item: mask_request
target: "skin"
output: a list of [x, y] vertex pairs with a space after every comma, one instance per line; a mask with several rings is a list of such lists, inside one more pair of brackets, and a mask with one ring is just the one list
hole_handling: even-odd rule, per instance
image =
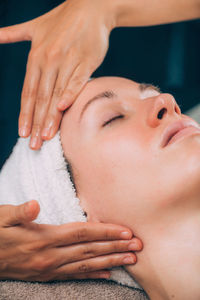
[[[167, 94], [163, 94], [149, 88], [141, 93], [139, 84], [128, 79], [112, 77], [102, 77], [89, 82], [68, 112], [65, 113], [61, 126], [61, 140], [65, 154], [72, 164], [79, 197], [81, 201], [82, 206], [87, 212], [89, 221], [104, 222], [110, 222], [127, 226], [134, 229], [135, 234], [141, 238], [144, 244], [144, 250], [138, 254], [138, 262], [134, 269], [129, 265], [127, 269], [143, 287], [151, 299], [195, 299], [199, 299], [200, 243], [199, 237], [200, 231], [200, 163], [199, 159], [200, 147], [200, 132], [188, 136], [164, 148], [160, 146], [163, 131], [176, 120], [191, 119], [182, 114], [173, 96]], [[117, 96], [113, 99], [100, 99], [89, 105], [79, 123], [80, 114], [84, 106], [91, 98], [106, 90], [112, 90]], [[123, 118], [117, 118], [106, 126], [102, 126], [107, 121], [123, 114]], [[163, 116], [158, 118], [158, 113], [165, 108]]]
[[130, 230], [122, 226], [110, 224], [96, 223], [85, 223], [79, 222], [57, 225], [38, 224], [32, 221], [36, 219], [40, 209], [38, 202], [34, 200], [31, 201], [17, 206], [11, 205], [0, 205], [0, 212], [0, 280], [10, 279], [45, 282], [55, 280], [83, 279], [92, 278], [110, 278], [110, 272], [106, 269], [112, 267], [136, 262], [136, 256], [132, 251], [137, 250], [141, 250], [142, 244], [139, 239], [133, 238]]
[[115, 28], [126, 26], [144, 26], [155, 25], [199, 18], [200, 16], [200, 0], [155, 0], [148, 6], [146, 0], [67, 0], [49, 12], [28, 22], [0, 29], [0, 43], [11, 43], [21, 41], [30, 40], [32, 44], [27, 63], [27, 69], [22, 92], [20, 113], [19, 120], [19, 135], [22, 137], [27, 137], [31, 134], [30, 148], [37, 151], [42, 146], [43, 140], [51, 139], [57, 131], [63, 115], [63, 111], [73, 103], [85, 85], [91, 75], [103, 61], [108, 49], [110, 32]]

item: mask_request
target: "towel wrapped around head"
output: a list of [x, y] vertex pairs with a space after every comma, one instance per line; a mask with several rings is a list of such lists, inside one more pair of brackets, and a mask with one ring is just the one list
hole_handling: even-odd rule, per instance
[[[30, 200], [34, 199], [39, 202], [41, 210], [35, 222], [40, 223], [58, 225], [71, 222], [86, 222], [87, 219], [80, 205], [80, 201], [77, 197], [67, 169], [67, 164], [61, 144], [60, 132], [59, 130], [53, 139], [44, 142], [42, 147], [40, 150], [34, 151], [29, 148], [29, 138], [19, 138], [14, 148], [12, 153], [5, 163], [0, 174], [0, 204], [11, 204], [18, 205]], [[121, 284], [141, 289], [141, 288], [125, 270], [124, 268], [118, 267], [111, 270], [111, 279]]]

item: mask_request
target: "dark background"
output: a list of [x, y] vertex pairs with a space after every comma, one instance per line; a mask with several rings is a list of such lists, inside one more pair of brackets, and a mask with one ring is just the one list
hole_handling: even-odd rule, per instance
[[[134, 28], [120, 28], [116, 29], [111, 33], [109, 50], [104, 62], [96, 71], [92, 76], [100, 76], [109, 75], [126, 77], [134, 80], [140, 82], [152, 83], [159, 86], [163, 92], [168, 92], [174, 95], [183, 112], [191, 108], [199, 102], [200, 82], [200, 21], [185, 22], [152, 27]], [[0, 168], [10, 154], [18, 136], [18, 119], [20, 107], [20, 98], [25, 72], [27, 58], [30, 47], [29, 41], [5, 45], [0, 45]], [[48, 11], [62, 2], [57, 0], [45, 0], [41, 1], [29, 0], [0, 0], [0, 27], [11, 25], [30, 20]]]

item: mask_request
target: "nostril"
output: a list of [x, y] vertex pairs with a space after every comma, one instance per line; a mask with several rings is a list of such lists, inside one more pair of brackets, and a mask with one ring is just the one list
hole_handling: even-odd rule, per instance
[[163, 116], [167, 110], [168, 109], [164, 108], [160, 110], [157, 116], [158, 119], [162, 119]]

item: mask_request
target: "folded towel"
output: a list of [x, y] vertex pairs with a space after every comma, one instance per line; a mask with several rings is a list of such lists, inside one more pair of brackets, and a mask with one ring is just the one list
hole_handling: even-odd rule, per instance
[[[77, 197], [69, 176], [66, 165], [66, 161], [62, 147], [60, 137], [60, 132], [59, 130], [53, 139], [44, 142], [42, 147], [40, 150], [34, 151], [29, 148], [29, 142], [30, 138], [19, 138], [14, 148], [12, 153], [5, 163], [0, 174], [0, 204], [12, 204], [17, 205], [33, 199], [37, 200], [40, 204], [41, 210], [39, 215], [35, 221], [39, 223], [53, 224], [57, 225], [72, 222], [86, 222], [87, 220], [81, 207], [79, 199]], [[111, 279], [121, 284], [136, 288], [143, 289], [133, 279], [124, 268], [118, 267], [111, 270]]]
[[14, 281], [0, 281], [0, 300], [131, 300], [147, 300], [149, 299], [143, 291], [120, 285], [110, 281], [108, 282], [105, 280], [76, 280], [74, 281], [57, 282], [49, 283], [38, 283]]

